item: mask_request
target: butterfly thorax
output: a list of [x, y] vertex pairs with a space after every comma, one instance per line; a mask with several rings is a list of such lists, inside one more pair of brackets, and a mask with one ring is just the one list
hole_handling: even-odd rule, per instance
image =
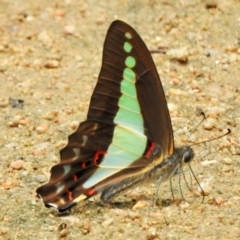
[[166, 180], [170, 178], [176, 174], [179, 173], [179, 169], [185, 164], [190, 162], [193, 158], [194, 154], [193, 150], [189, 147], [182, 147], [180, 148], [175, 148], [173, 154], [164, 158], [164, 160], [159, 164], [154, 167], [150, 173], [150, 178], [154, 180], [161, 181], [161, 182]]

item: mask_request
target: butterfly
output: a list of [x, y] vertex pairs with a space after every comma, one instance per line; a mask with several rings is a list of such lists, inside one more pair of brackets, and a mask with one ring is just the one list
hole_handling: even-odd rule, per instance
[[103, 50], [102, 65], [96, 86], [92, 95], [86, 121], [82, 122], [74, 133], [69, 136], [68, 143], [60, 152], [60, 162], [51, 168], [51, 174], [49, 182], [37, 189], [37, 194], [43, 201], [46, 207], [54, 207], [60, 212], [66, 211], [81, 201], [100, 193], [102, 202], [108, 202], [125, 191], [147, 179], [165, 180], [178, 172], [180, 166], [184, 163], [191, 161], [194, 156], [193, 150], [189, 147], [175, 148], [171, 120], [162, 85], [154, 63], [150, 53], [142, 39], [132, 27], [118, 19], [111, 24], [107, 33]]

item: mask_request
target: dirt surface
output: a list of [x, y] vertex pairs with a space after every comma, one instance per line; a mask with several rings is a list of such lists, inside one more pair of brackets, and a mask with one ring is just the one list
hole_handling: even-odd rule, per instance
[[[0, 239], [100, 239], [145, 239], [149, 240], [168, 239], [240, 239], [240, 108], [240, 2], [231, 0], [227, 1], [201, 1], [185, 0], [159, 1], [155, 0], [143, 1], [81, 1], [69, 0], [61, 1], [1, 0], [0, 5], [0, 146], [1, 153], [0, 162], [0, 201], [1, 205], [0, 220]], [[116, 19], [126, 21], [138, 31], [150, 50], [165, 49], [166, 53], [153, 54], [165, 91], [172, 119], [176, 145], [187, 145], [221, 136], [230, 128], [232, 133], [219, 139], [203, 144], [193, 146], [195, 158], [191, 165], [195, 175], [206, 194], [203, 204], [200, 190], [196, 182], [192, 177], [194, 193], [190, 192], [181, 176], [181, 188], [177, 175], [172, 182], [173, 200], [169, 181], [161, 185], [159, 196], [161, 200], [154, 209], [150, 206], [156, 189], [156, 185], [141, 185], [119, 197], [112, 203], [104, 206], [99, 205], [98, 198], [82, 202], [67, 215], [59, 215], [52, 210], [45, 208], [42, 202], [36, 198], [36, 188], [48, 181], [50, 167], [59, 162], [59, 150], [66, 144], [67, 138], [85, 118], [91, 94], [96, 83], [101, 64], [102, 48], [106, 32], [111, 22]], [[198, 106], [206, 113], [208, 119], [186, 140], [200, 120], [195, 112]], [[185, 168], [187, 181], [191, 185], [189, 168]]]

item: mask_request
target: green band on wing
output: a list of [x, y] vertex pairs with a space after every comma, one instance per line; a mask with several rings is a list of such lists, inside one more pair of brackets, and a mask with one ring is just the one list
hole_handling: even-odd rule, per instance
[[131, 83], [127, 81], [122, 81], [121, 84], [121, 90], [120, 88], [121, 93], [132, 97], [132, 98], [136, 98], [137, 97], [136, 88], [134, 83]]
[[84, 188], [89, 188], [93, 186], [97, 183], [101, 181], [123, 169], [128, 167], [135, 161], [142, 156], [143, 150], [145, 149], [147, 140], [145, 135], [137, 134], [133, 129], [122, 126], [116, 126], [114, 130], [114, 135], [113, 140], [111, 144], [108, 149], [103, 161], [100, 165], [100, 167], [83, 185]]
[[136, 63], [136, 61], [134, 57], [130, 56], [128, 56], [125, 61], [125, 65], [129, 68], [131, 68], [135, 67]]
[[132, 39], [132, 35], [128, 32], [126, 34], [125, 32], [125, 37], [129, 39]]
[[125, 68], [123, 72], [123, 78], [126, 80], [131, 82], [135, 84], [136, 75], [133, 70], [129, 68]]
[[124, 44], [124, 48], [123, 46], [125, 52], [130, 53], [132, 49], [132, 46], [129, 42], [125, 42]]
[[[141, 134], [145, 133], [144, 132], [143, 121], [141, 118], [141, 114], [135, 112], [127, 109], [121, 108], [120, 108], [117, 115], [114, 120], [115, 123], [121, 125], [131, 128], [135, 131]], [[126, 119], [126, 115], [128, 116]]]
[[[91, 187], [110, 176], [128, 167], [141, 157], [146, 148], [147, 138], [144, 133], [144, 122], [137, 96], [136, 81], [136, 75], [133, 68], [135, 67], [137, 63], [135, 58], [131, 55], [127, 55], [125, 61], [125, 68], [123, 71], [123, 78], [121, 82], [120, 89], [121, 95], [118, 101], [118, 110], [113, 121], [116, 125], [114, 129], [112, 141], [108, 148], [107, 152], [104, 156], [103, 160], [99, 166], [98, 170], [82, 185], [86, 189]], [[122, 49], [128, 54], [132, 51], [132, 46], [129, 42], [125, 42]], [[132, 39], [132, 35], [128, 32], [124, 35], [128, 39]]]
[[[119, 99], [118, 106], [120, 107], [120, 111], [119, 109], [120, 112], [122, 108], [127, 109], [130, 111], [135, 112], [139, 114], [141, 114], [140, 106], [139, 105], [137, 101], [136, 102], [136, 98], [132, 98], [131, 96], [125, 95], [121, 95], [123, 96]], [[139, 115], [138, 118], [140, 117]]]

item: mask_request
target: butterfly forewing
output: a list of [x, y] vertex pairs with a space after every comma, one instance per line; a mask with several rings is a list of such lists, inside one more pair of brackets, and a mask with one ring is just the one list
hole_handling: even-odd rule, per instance
[[69, 136], [68, 145], [60, 151], [61, 161], [51, 169], [51, 176], [49, 182], [41, 187], [37, 191], [47, 206], [52, 206], [62, 211], [67, 209], [78, 202], [99, 192], [103, 192], [102, 200], [107, 201], [115, 196], [114, 187], [117, 183], [116, 195], [130, 186], [130, 182], [140, 182], [155, 164], [160, 164], [164, 156], [172, 154], [173, 150], [173, 138], [171, 122], [162, 86], [152, 58], [145, 44], [135, 30], [125, 23], [116, 20], [109, 28], [104, 44], [102, 65], [98, 80], [91, 99], [86, 121], [81, 123], [77, 131]]
[[[120, 21], [114, 21], [110, 27], [105, 41], [102, 62], [102, 66], [97, 85], [92, 96], [88, 117], [89, 118], [96, 118], [96, 116], [101, 118], [113, 120], [119, 108], [119, 99], [122, 94], [129, 95], [133, 97], [137, 94], [138, 100], [144, 120], [144, 127], [148, 130], [146, 134], [153, 142], [157, 142], [162, 148], [166, 154], [171, 154], [173, 151], [173, 136], [171, 123], [166, 101], [161, 82], [154, 63], [149, 51], [141, 38], [135, 30], [127, 24]], [[131, 78], [131, 74], [135, 74], [136, 80], [132, 86], [122, 81], [124, 76]], [[132, 59], [135, 64], [133, 68], [130, 68], [126, 66], [127, 59]], [[124, 115], [125, 120], [129, 118], [128, 115]], [[132, 102], [126, 100], [128, 106]], [[135, 118], [133, 124], [136, 125]]]

